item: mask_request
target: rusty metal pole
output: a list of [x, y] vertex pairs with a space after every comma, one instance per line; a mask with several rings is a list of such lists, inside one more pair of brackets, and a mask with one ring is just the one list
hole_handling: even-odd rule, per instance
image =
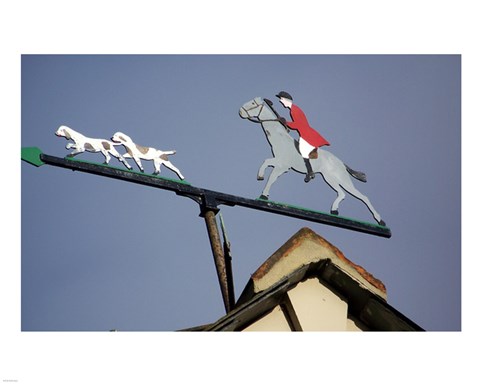
[[205, 210], [203, 214], [206, 224], [210, 242], [218, 277], [226, 312], [228, 313], [232, 310], [230, 294], [224, 254], [223, 251], [222, 244], [216, 220], [216, 213], [212, 210]]
[[220, 226], [222, 231], [223, 239], [223, 250], [225, 263], [226, 267], [227, 281], [228, 287], [230, 308], [233, 309], [235, 306], [235, 294], [234, 285], [232, 264], [232, 260], [231, 245], [227, 235], [225, 225], [223, 219], [222, 213], [219, 213], [220, 222]]

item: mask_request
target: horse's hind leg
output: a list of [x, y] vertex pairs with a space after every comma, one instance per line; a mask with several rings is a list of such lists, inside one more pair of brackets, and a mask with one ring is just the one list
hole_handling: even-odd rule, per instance
[[344, 189], [355, 197], [359, 199], [364, 202], [364, 203], [368, 208], [374, 217], [375, 219], [379, 224], [380, 225], [385, 226], [385, 222], [382, 219], [380, 215], [374, 208], [367, 196], [366, 196], [361, 193], [351, 184], [352, 185], [346, 185], [344, 186], [342, 185]]
[[338, 189], [336, 188], [334, 188], [337, 193], [337, 197], [332, 204], [331, 209], [331, 214], [336, 215], [338, 215], [338, 210], [340, 202], [343, 201], [346, 196], [346, 195], [342, 188], [338, 185]]
[[332, 189], [336, 191], [337, 195], [337, 197], [332, 204], [331, 208], [330, 213], [334, 215], [338, 215], [339, 204], [343, 201], [346, 196], [346, 195], [343, 189], [339, 183], [336, 179], [328, 176], [323, 175], [325, 181]]

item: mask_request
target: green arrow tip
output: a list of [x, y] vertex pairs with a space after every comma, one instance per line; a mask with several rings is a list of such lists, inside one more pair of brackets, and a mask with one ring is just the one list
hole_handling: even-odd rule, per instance
[[44, 164], [45, 164], [40, 158], [40, 154], [41, 156], [42, 152], [38, 147], [23, 147], [21, 150], [21, 159], [33, 165], [38, 167]]

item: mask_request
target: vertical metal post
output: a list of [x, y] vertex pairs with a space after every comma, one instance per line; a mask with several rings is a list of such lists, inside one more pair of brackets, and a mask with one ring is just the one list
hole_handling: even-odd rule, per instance
[[223, 250], [226, 268], [227, 280], [228, 287], [230, 308], [233, 309], [235, 306], [235, 297], [233, 276], [232, 263], [231, 245], [227, 235], [226, 230], [224, 223], [222, 214], [219, 212], [220, 224], [221, 228], [223, 237]]
[[213, 210], [205, 209], [202, 215], [205, 219], [211, 247], [217, 272], [219, 282], [226, 311], [228, 314], [232, 309], [229, 287], [224, 254], [216, 220], [216, 214]]

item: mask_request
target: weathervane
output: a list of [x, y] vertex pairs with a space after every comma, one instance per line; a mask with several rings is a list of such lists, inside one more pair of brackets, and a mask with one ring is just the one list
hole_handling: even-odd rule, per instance
[[[258, 171], [257, 180], [263, 180], [266, 167], [273, 167], [260, 199], [252, 199], [197, 187], [185, 182], [182, 174], [167, 158], [176, 151], [163, 151], [135, 144], [130, 137], [121, 132], [115, 133], [111, 140], [88, 138], [66, 126], [59, 127], [55, 135], [74, 141], [65, 147], [74, 150], [64, 158], [46, 155], [37, 147], [22, 148], [22, 160], [39, 167], [45, 164], [117, 179], [175, 192], [179, 196], [187, 197], [195, 201], [200, 206], [200, 216], [205, 219], [220, 286], [226, 311], [230, 312], [235, 306], [229, 248], [229, 243], [224, 233], [225, 244], [222, 246], [215, 215], [220, 211], [219, 205], [239, 206], [271, 213], [389, 238], [392, 234], [366, 196], [362, 195], [354, 186], [350, 176], [365, 182], [365, 174], [353, 170], [332, 154], [318, 147], [329, 143], [309, 125], [304, 114], [298, 107], [294, 108], [291, 95], [281, 91], [277, 96], [285, 107], [291, 110], [292, 121], [288, 122], [273, 109], [273, 103], [267, 99], [257, 97], [244, 104], [239, 111], [242, 118], [261, 124], [275, 156], [265, 160]], [[309, 182], [316, 173], [321, 173], [326, 182], [339, 194], [332, 205], [330, 214], [268, 200], [270, 188], [279, 176], [291, 169], [306, 174], [305, 182]], [[338, 216], [338, 205], [346, 196], [344, 190], [363, 201], [371, 211], [378, 225]], [[84, 152], [101, 152], [105, 157], [104, 165], [73, 159], [74, 155]], [[174, 180], [158, 176], [162, 164], [176, 173], [181, 180]], [[141, 160], [153, 160], [155, 168], [154, 175], [145, 175]], [[111, 154], [124, 164], [127, 170], [105, 165], [109, 163]], [[124, 158], [133, 158], [137, 164], [142, 173], [134, 171]], [[300, 142], [295, 141], [289, 133], [289, 128], [299, 130]], [[113, 146], [123, 145], [127, 152], [122, 156]]]
[[[245, 103], [239, 111], [240, 117], [261, 124], [272, 150], [273, 158], [266, 159], [260, 167], [257, 176], [257, 180], [264, 180], [264, 175], [267, 167], [273, 168], [261, 195], [260, 199], [268, 200], [271, 187], [280, 176], [292, 169], [301, 173], [308, 174], [304, 181], [309, 182], [313, 173], [321, 173], [329, 186], [336, 191], [337, 197], [332, 204], [330, 214], [338, 215], [339, 204], [346, 196], [345, 191], [364, 202], [380, 226], [386, 225], [367, 197], [358, 191], [353, 184], [351, 176], [365, 183], [367, 178], [364, 173], [353, 170], [331, 153], [318, 147], [321, 143], [321, 136], [309, 126], [303, 113], [299, 108], [293, 109], [290, 95], [285, 92], [277, 94], [284, 106], [292, 108], [292, 116], [300, 120], [288, 123], [273, 109], [273, 104], [270, 100], [257, 97]], [[289, 134], [288, 127], [296, 129], [300, 132], [300, 144]], [[309, 154], [317, 148], [317, 154], [315, 159]], [[325, 145], [329, 143], [325, 141]]]

